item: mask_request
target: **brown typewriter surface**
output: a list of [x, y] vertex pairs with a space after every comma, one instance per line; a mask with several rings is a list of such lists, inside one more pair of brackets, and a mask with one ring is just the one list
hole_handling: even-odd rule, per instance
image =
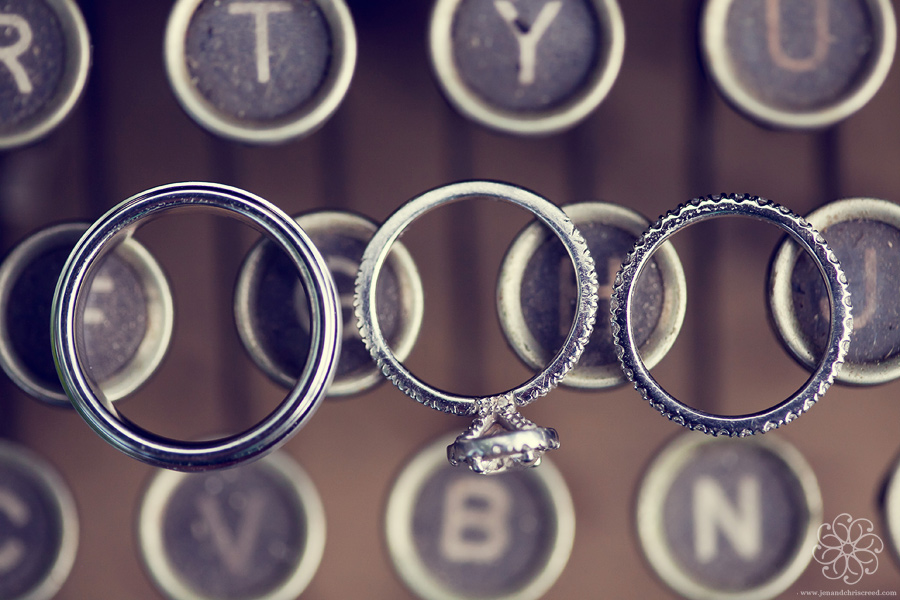
[[[507, 181], [537, 192], [557, 204], [600, 200], [629, 206], [652, 220], [693, 197], [722, 192], [748, 193], [771, 199], [802, 215], [836, 198], [869, 197], [900, 201], [900, 77], [895, 66], [873, 100], [834, 128], [818, 132], [784, 132], [759, 127], [729, 106], [714, 89], [698, 58], [697, 1], [622, 0], [627, 45], [620, 74], [608, 96], [584, 123], [562, 134], [530, 139], [494, 133], [459, 116], [442, 97], [428, 62], [427, 35], [430, 3], [420, 0], [351, 1], [360, 52], [351, 88], [336, 114], [314, 135], [284, 144], [255, 148], [217, 138], [196, 125], [179, 106], [166, 79], [161, 46], [171, 3], [97, 0], [82, 3], [92, 38], [93, 61], [85, 95], [68, 121], [38, 144], [0, 154], [0, 242], [5, 250], [37, 229], [62, 220], [92, 221], [125, 198], [161, 184], [182, 181], [215, 181], [245, 188], [293, 214], [319, 209], [352, 210], [381, 222], [406, 200], [447, 182], [473, 178]], [[285, 394], [249, 361], [233, 330], [233, 278], [256, 233], [223, 220], [175, 216], [150, 227], [148, 244], [169, 275], [176, 304], [175, 340], [156, 377], [119, 407], [145, 428], [179, 438], [239, 430], [267, 413]], [[355, 397], [326, 400], [310, 423], [283, 447], [306, 470], [322, 497], [328, 524], [324, 558], [303, 598], [413, 598], [391, 566], [383, 535], [386, 498], [401, 468], [419, 449], [446, 433], [462, 431], [469, 421], [427, 409], [386, 383]], [[561, 389], [523, 409], [524, 416], [560, 432], [561, 448], [548, 455], [568, 483], [577, 515], [572, 558], [546, 598], [677, 598], [655, 575], [641, 552], [635, 525], [636, 492], [649, 463], [669, 440], [687, 432], [655, 412], [628, 384], [607, 392]], [[676, 344], [653, 374], [676, 396], [704, 410], [736, 414], [757, 410], [784, 399], [803, 384], [807, 374], [782, 348], [766, 318], [766, 267], [783, 234], [774, 227], [744, 218], [699, 224], [674, 239], [688, 280], [687, 318]], [[531, 376], [505, 342], [496, 318], [496, 278], [505, 249], [532, 217], [508, 204], [465, 202], [427, 214], [401, 238], [416, 260], [425, 290], [425, 321], [408, 365], [431, 384], [461, 393], [486, 394], [502, 391]], [[136, 538], [137, 509], [155, 469], [126, 457], [99, 439], [74, 411], [38, 404], [4, 378], [0, 398], [0, 435], [34, 450], [61, 472], [75, 496], [80, 524], [77, 558], [59, 599], [164, 598], [142, 566]], [[878, 497], [900, 449], [898, 382], [868, 387], [833, 386], [813, 409], [796, 422], [767, 434], [792, 443], [813, 468], [823, 494], [825, 523], [842, 513], [869, 519], [888, 543]], [[815, 561], [783, 596], [806, 590], [900, 590], [900, 568], [886, 546], [876, 571], [852, 587], [826, 579]]]

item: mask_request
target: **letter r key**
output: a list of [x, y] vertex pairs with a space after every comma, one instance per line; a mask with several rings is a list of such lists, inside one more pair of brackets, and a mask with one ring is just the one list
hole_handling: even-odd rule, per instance
[[76, 4], [71, 0], [9, 0], [0, 7], [0, 150], [20, 146], [36, 141], [54, 129], [71, 111], [84, 89], [90, 61], [90, 46], [87, 28]]

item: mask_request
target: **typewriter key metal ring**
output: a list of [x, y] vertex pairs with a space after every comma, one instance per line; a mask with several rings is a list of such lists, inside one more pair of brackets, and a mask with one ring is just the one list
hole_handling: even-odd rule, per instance
[[[249, 252], [241, 268], [235, 291], [234, 311], [238, 332], [246, 350], [256, 364], [276, 382], [288, 388], [292, 387], [302, 372], [309, 335], [309, 319], [305, 294], [295, 269], [285, 255], [269, 240], [264, 239]], [[376, 224], [362, 215], [343, 211], [317, 211], [294, 217], [322, 255], [334, 279], [341, 298], [343, 323], [341, 351], [336, 372], [327, 392], [328, 398], [343, 397], [365, 391], [385, 381], [360, 337], [353, 309], [354, 286], [362, 253], [377, 228]], [[390, 345], [401, 360], [408, 356], [415, 343], [423, 316], [423, 293], [418, 271], [409, 252], [399, 243], [394, 245], [388, 259], [381, 288], [379, 311]]]
[[722, 95], [741, 112], [764, 126], [799, 130], [821, 128], [835, 124], [863, 107], [878, 91], [889, 73], [896, 47], [896, 22], [890, 0], [847, 0], [840, 2], [788, 2], [784, 0], [707, 0], [704, 9], [701, 28], [702, 57]]
[[73, 0], [10, 0], [3, 3], [3, 11], [0, 15], [0, 124], [0, 150], [15, 148], [37, 141], [50, 133], [68, 117], [84, 92], [91, 63], [91, 45], [88, 29], [77, 3]]
[[[361, 334], [379, 368], [401, 391], [422, 404], [452, 414], [477, 416], [472, 425], [447, 452], [453, 464], [464, 462], [477, 472], [494, 472], [537, 465], [544, 452], [559, 446], [555, 430], [538, 427], [520, 415], [515, 408], [528, 404], [549, 392], [571, 369], [581, 355], [592, 331], [597, 305], [597, 279], [587, 245], [581, 235], [563, 211], [547, 200], [529, 191], [508, 184], [486, 181], [470, 181], [452, 184], [429, 191], [407, 202], [388, 218], [375, 234], [364, 253], [356, 286], [356, 308]], [[375, 309], [378, 276], [392, 244], [414, 220], [438, 206], [473, 197], [510, 202], [530, 210], [560, 238], [574, 264], [578, 297], [574, 320], [563, 345], [543, 371], [517, 387], [493, 397], [475, 397], [452, 394], [430, 386], [413, 375], [392, 352], [385, 338]]]
[[[883, 383], [900, 377], [900, 340], [897, 336], [900, 322], [900, 301], [897, 296], [897, 278], [900, 271], [900, 206], [888, 201], [870, 198], [850, 198], [827, 204], [806, 216], [807, 221], [820, 231], [836, 254], [847, 277], [854, 300], [854, 324], [849, 351], [837, 378], [842, 383], [865, 385]], [[791, 354], [806, 368], [814, 367], [816, 357], [822, 353], [827, 334], [828, 301], [821, 281], [807, 257], [789, 240], [785, 240], [773, 257], [770, 272], [768, 300], [773, 323], [780, 338]]]
[[[821, 235], [805, 221], [784, 207], [762, 198], [740, 195], [728, 195], [698, 198], [666, 214], [639, 239], [617, 277], [611, 304], [611, 314], [613, 333], [624, 372], [644, 398], [665, 416], [681, 425], [713, 435], [743, 436], [768, 431], [793, 420], [811, 408], [832, 384], [848, 350], [852, 321], [847, 280], [836, 257]], [[696, 222], [723, 216], [745, 216], [772, 223], [787, 232], [810, 254], [825, 281], [830, 309], [830, 329], [825, 351], [816, 369], [800, 390], [787, 399], [764, 411], [740, 416], [725, 416], [707, 413], [687, 406], [666, 392], [651, 375], [639, 356], [632, 329], [635, 283], [657, 248], [674, 233]]]
[[437, 0], [432, 13], [429, 34], [430, 58], [437, 82], [450, 103], [467, 118], [498, 131], [519, 135], [548, 135], [569, 129], [588, 117], [609, 93], [618, 75], [624, 57], [625, 27], [617, 0], [521, 1], [498, 0], [491, 2], [460, 0]]
[[[52, 317], [53, 352], [63, 386], [79, 413], [103, 439], [127, 455], [152, 465], [183, 471], [197, 471], [229, 466], [259, 457], [275, 449], [305, 424], [319, 406], [333, 374], [340, 346], [341, 319], [336, 289], [323, 259], [307, 236], [293, 219], [265, 200], [240, 189], [211, 183], [179, 183], [152, 189], [127, 199], [95, 222], [77, 244], [65, 265], [54, 297]], [[120, 414], [93, 382], [85, 366], [83, 341], [78, 324], [96, 262], [125, 238], [130, 237], [142, 223], [162, 216], [174, 209], [195, 209], [218, 210], [249, 224], [277, 242], [297, 269], [307, 292], [312, 318], [309, 355], [303, 374], [285, 398], [268, 416], [244, 432], [213, 440], [187, 442], [165, 438], [142, 429]]]
[[[510, 345], [523, 362], [532, 368], [541, 368], [560, 346], [571, 321], [575, 295], [568, 258], [555, 236], [537, 222], [532, 222], [515, 238], [504, 258], [497, 284], [497, 307], [503, 331]], [[656, 254], [638, 285], [637, 298], [642, 311], [636, 316], [636, 340], [646, 363], [650, 369], [663, 358], [677, 338], [684, 318], [686, 303], [686, 287], [683, 269], [674, 246], [665, 243]], [[584, 202], [562, 206], [586, 240], [597, 269], [601, 305], [608, 302], [616, 272], [636, 240], [650, 224], [644, 216], [626, 207], [604, 202]], [[605, 389], [627, 382], [621, 368], [606, 319], [596, 323], [589, 343], [578, 363], [560, 384], [564, 386], [583, 389]]]
[[[173, 325], [173, 301], [165, 274], [150, 252], [134, 238], [125, 239], [98, 267], [81, 314], [85, 362], [109, 401], [114, 402], [132, 393], [153, 374], [167, 352]], [[71, 403], [62, 387], [53, 361], [50, 336], [51, 307], [55, 288], [67, 257], [88, 228], [89, 223], [61, 223], [41, 230], [25, 239], [10, 252], [0, 266], [0, 366], [23, 391], [40, 400], [58, 406], [72, 407]]]
[[350, 11], [343, 0], [284, 0], [265, 2], [233, 0], [178, 0], [173, 7], [166, 27], [164, 55], [168, 79], [176, 97], [186, 112], [199, 124], [216, 135], [251, 144], [277, 144], [308, 135], [324, 124], [338, 108], [349, 89], [357, 57], [356, 35]]

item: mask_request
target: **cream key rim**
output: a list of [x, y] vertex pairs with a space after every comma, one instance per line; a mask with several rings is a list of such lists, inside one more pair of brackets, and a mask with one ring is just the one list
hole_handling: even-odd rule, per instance
[[[279, 479], [303, 508], [305, 535], [303, 553], [291, 572], [290, 576], [275, 588], [261, 595], [253, 596], [252, 600], [294, 600], [308, 587], [321, 562], [326, 542], [326, 515], [322, 500], [310, 476], [289, 454], [283, 451], [274, 451], [253, 465], [265, 470]], [[197, 475], [166, 470], [158, 470], [147, 485], [139, 509], [137, 519], [137, 530], [140, 554], [148, 572], [159, 588], [172, 598], [178, 600], [219, 600], [213, 597], [198, 594], [190, 585], [172, 562], [165, 548], [163, 527], [172, 496], [187, 477]]]
[[[142, 192], [120, 203], [93, 224], [70, 255], [59, 281], [53, 303], [52, 335], [54, 356], [63, 386], [79, 413], [100, 437], [127, 455], [151, 465], [182, 471], [197, 471], [226, 467], [262, 456], [284, 443], [309, 420], [320, 405], [333, 374], [340, 348], [341, 319], [337, 292], [324, 260], [296, 222], [273, 204], [244, 190], [219, 184], [200, 182], [188, 182], [165, 185]], [[95, 260], [120, 236], [131, 236], [143, 220], [155, 218], [175, 209], [201, 209], [221, 211], [261, 231], [281, 246], [299, 271], [310, 302], [310, 313], [313, 317], [309, 357], [302, 375], [281, 403], [265, 418], [245, 431], [218, 439], [202, 441], [184, 441], [167, 438], [145, 430], [120, 415], [113, 405], [97, 391], [80, 363], [77, 346], [75, 320], [82, 290]]]
[[[249, 352], [255, 363], [274, 381], [289, 389], [294, 383], [294, 378], [282, 368], [266, 349], [252, 324], [250, 299], [254, 286], [258, 284], [250, 271], [254, 270], [261, 259], [264, 240], [252, 248], [242, 265], [235, 291], [235, 312], [238, 335], [246, 347], [258, 349]], [[407, 249], [399, 242], [393, 245], [387, 260], [396, 274], [401, 292], [400, 310], [406, 317], [393, 343], [395, 353], [402, 362], [412, 350], [418, 336], [424, 312], [424, 293], [416, 265]], [[293, 216], [298, 224], [312, 237], [332, 227], [337, 227], [363, 241], [371, 238], [378, 226], [373, 220], [358, 213], [338, 210], [317, 210]], [[360, 393], [385, 380], [373, 362], [372, 368], [364, 373], [342, 377], [336, 374], [327, 391], [327, 397], [342, 397]]]
[[195, 121], [213, 133], [235, 141], [253, 144], [279, 144], [311, 134], [323, 125], [338, 109], [350, 87], [357, 59], [357, 37], [351, 13], [344, 0], [313, 0], [325, 18], [329, 28], [332, 49], [328, 72], [320, 87], [302, 110], [294, 110], [285, 116], [268, 123], [244, 121], [219, 111], [195, 88], [186, 62], [184, 43], [191, 20], [196, 10], [205, 0], [177, 0], [170, 13], [166, 27], [164, 43], [164, 61], [169, 82], [180, 105]]
[[557, 108], [531, 114], [502, 109], [491, 105], [468, 87], [457, 70], [453, 53], [453, 27], [455, 10], [463, 0], [437, 0], [432, 11], [429, 28], [429, 56], [438, 84], [448, 99], [462, 114], [487, 127], [507, 133], [530, 136], [548, 135], [560, 132], [574, 126], [589, 116], [606, 97], [612, 88], [623, 62], [625, 45], [625, 26], [617, 0], [586, 0], [597, 15], [598, 27], [608, 41], [606, 64], [599, 68], [595, 68], [589, 77], [586, 88]]
[[[792, 421], [810, 409], [831, 385], [846, 355], [852, 323], [849, 292], [846, 278], [836, 258], [822, 236], [805, 221], [785, 207], [759, 197], [743, 195], [721, 195], [695, 199], [666, 214], [640, 238], [617, 276], [612, 299], [610, 315], [614, 338], [625, 374], [651, 406], [668, 418], [686, 427], [712, 435], [743, 436], [766, 432]], [[658, 246], [678, 231], [696, 222], [726, 216], [750, 217], [773, 224], [790, 234], [813, 258], [825, 280], [831, 306], [831, 323], [827, 350], [816, 369], [802, 387], [790, 397], [765, 410], [750, 414], [728, 416], [709, 413], [687, 406], [665, 391], [649, 372], [638, 354], [631, 330], [630, 311], [636, 280]]]
[[56, 469], [46, 460], [28, 448], [0, 438], [0, 462], [8, 462], [28, 473], [35, 481], [39, 482], [52, 497], [53, 508], [57, 513], [61, 530], [58, 553], [49, 570], [38, 585], [17, 600], [50, 600], [56, 596], [68, 577], [75, 562], [78, 547], [80, 526], [76, 503], [69, 486]]
[[[446, 447], [454, 438], [453, 434], [441, 437], [418, 451], [404, 466], [391, 487], [384, 512], [384, 534], [393, 567], [409, 588], [427, 600], [467, 600], [470, 596], [461, 594], [449, 588], [435, 577], [421, 559], [415, 545], [412, 517], [417, 498], [432, 474], [439, 470], [453, 468], [446, 463]], [[561, 471], [546, 457], [540, 468], [517, 472], [533, 478], [538, 482], [548, 502], [556, 510], [555, 536], [553, 548], [533, 578], [523, 586], [506, 594], [491, 596], [489, 600], [536, 600], [544, 595], [557, 580], [567, 564], [573, 547], [576, 527], [576, 516], [573, 501], [567, 484]], [[491, 475], [502, 479], [507, 474]], [[473, 475], [467, 472], [467, 476], [482, 477]]]
[[[479, 180], [453, 183], [430, 190], [410, 200], [395, 211], [376, 232], [363, 254], [356, 286], [355, 306], [362, 338], [383, 374], [401, 390], [416, 401], [443, 412], [460, 415], [474, 415], [480, 402], [498, 396], [511, 397], [517, 406], [526, 405], [549, 392], [572, 368], [582, 353], [592, 331], [597, 305], [597, 278], [589, 251], [583, 238], [566, 214], [556, 205], [535, 193], [507, 183]], [[543, 371], [511, 390], [485, 397], [463, 396], [440, 390], [425, 383], [410, 372], [395, 355], [386, 342], [375, 309], [377, 277], [392, 244], [411, 223], [432, 209], [467, 198], [505, 201], [527, 209], [544, 222], [561, 240], [575, 266], [576, 284], [579, 290], [575, 319], [563, 346]]]
[[[174, 308], [168, 281], [162, 269], [148, 250], [136, 240], [128, 238], [116, 248], [116, 255], [132, 268], [145, 285], [143, 291], [148, 295], [147, 330], [133, 358], [102, 384], [109, 402], [116, 402], [138, 389], [158, 368], [168, 349], [174, 322]], [[84, 234], [90, 223], [66, 222], [50, 226], [33, 234], [19, 243], [0, 264], [0, 306], [6, 306], [9, 301], [12, 286], [27, 265], [22, 263], [57, 245], [59, 238], [64, 237], [74, 243]], [[8, 315], [6, 311], [0, 311], [0, 366], [21, 389], [37, 399], [56, 406], [72, 407], [69, 397], [60, 389], [49, 386], [33, 375], [13, 349], [7, 324]]]
[[[532, 223], [522, 230], [511, 244], [503, 261], [498, 282], [497, 306], [502, 328], [513, 349], [523, 362], [532, 368], [540, 368], [540, 346], [527, 323], [521, 305], [521, 285], [530, 259], [543, 242], [543, 229], [539, 223]], [[642, 349], [646, 365], [651, 369], [662, 359], [675, 342], [683, 322], [686, 309], [686, 286], [683, 268], [674, 246], [663, 243], [654, 258], [663, 281], [663, 309], [656, 327]], [[561, 206], [577, 228], [585, 221], [598, 222], [605, 226], [620, 229], [638, 238], [650, 224], [644, 216], [630, 208], [617, 204], [605, 202], [580, 202]], [[603, 389], [619, 385], [627, 381], [617, 359], [606, 365], [588, 367], [579, 363], [561, 382], [561, 386], [583, 389]], [[615, 274], [610, 273], [610, 282]]]
[[[776, 251], [772, 261], [768, 292], [769, 307], [774, 325], [782, 341], [795, 359], [808, 369], [816, 365], [813, 350], [802, 333], [800, 325], [793, 308], [791, 280], [799, 255], [795, 245], [786, 240]], [[871, 198], [846, 198], [826, 204], [808, 214], [805, 219], [827, 237], [828, 228], [839, 223], [858, 220], [879, 222], [900, 230], [900, 206], [886, 200]], [[887, 382], [900, 377], [900, 353], [889, 360], [878, 363], [858, 362], [846, 359], [835, 379], [842, 383], [856, 385], [873, 385]]]
[[11, 133], [0, 133], [0, 150], [11, 149], [27, 145], [44, 137], [61, 124], [72, 111], [82, 96], [85, 88], [91, 64], [91, 49], [90, 36], [86, 23], [77, 3], [73, 0], [42, 0], [55, 13], [66, 40], [66, 59], [64, 67], [64, 74], [59, 86], [59, 92], [54, 97], [53, 101], [26, 122], [27, 126]]
[[[782, 439], [770, 436], [742, 440], [720, 439], [682, 433], [665, 444], [648, 466], [640, 482], [636, 500], [634, 517], [641, 549], [653, 569], [665, 583], [685, 597], [697, 600], [767, 600], [779, 595], [799, 578], [812, 560], [818, 531], [824, 512], [822, 495], [814, 471], [800, 451]], [[809, 518], [801, 534], [803, 542], [798, 544], [793, 555], [771, 579], [744, 590], [734, 591], [713, 588], [692, 578], [671, 553], [665, 537], [661, 506], [684, 465], [706, 445], [723, 444], [754, 444], [761, 450], [782, 463], [794, 478], [799, 493], [805, 501]]]
[[859, 110], [877, 93], [889, 73], [895, 55], [897, 34], [894, 13], [890, 0], [866, 0], [875, 30], [874, 36], [877, 57], [867, 70], [861, 82], [843, 99], [820, 109], [800, 112], [778, 109], [758, 99], [748, 92], [735, 74], [728, 56], [726, 24], [729, 9], [736, 0], [708, 0], [701, 21], [702, 57], [722, 93], [730, 103], [762, 124], [774, 127], [799, 130], [824, 128], [843, 120]]

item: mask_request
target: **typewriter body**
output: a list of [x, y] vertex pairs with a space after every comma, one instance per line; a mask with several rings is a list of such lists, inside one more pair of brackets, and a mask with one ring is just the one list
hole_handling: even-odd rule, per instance
[[[702, 56], [701, 1], [621, 0], [625, 40], [621, 67], [602, 103], [577, 124], [557, 133], [527, 136], [501, 132], [465, 117], [444, 97], [428, 54], [432, 3], [415, 0], [348, 1], [359, 49], [350, 86], [333, 115], [307, 136], [278, 143], [247, 144], [207, 130], [181, 107], [167, 75], [163, 46], [172, 3], [84, 0], [80, 4], [91, 39], [91, 61], [84, 92], [70, 116], [39, 140], [0, 153], [0, 245], [6, 252], [35, 231], [61, 221], [93, 222], [120, 202], [144, 190], [172, 182], [206, 181], [235, 186], [259, 195], [291, 215], [326, 209], [357, 212], [380, 224], [407, 200], [446, 183], [476, 179], [503, 181], [532, 190], [558, 205], [598, 201], [624, 205], [653, 220], [692, 198], [723, 192], [759, 195], [803, 215], [840, 198], [865, 197], [900, 202], [900, 77], [894, 65], [877, 91], [861, 108], [832, 126], [799, 130], [760, 125], [719, 93]], [[149, 224], [144, 241], [167, 275], [174, 300], [174, 329], [170, 348], [153, 378], [115, 406], [141, 427], [173, 438], [192, 439], [241, 431], [271, 412], [286, 393], [248, 358], [235, 329], [233, 304], [236, 275], [259, 234], [240, 222], [189, 213]], [[708, 439], [663, 417], [627, 383], [605, 391], [561, 387], [521, 410], [524, 416], [558, 432], [561, 446], [546, 456], [571, 494], [575, 536], [567, 562], [543, 597], [682, 598], [659, 574], [640, 537], [637, 511], [643, 483], [652, 465], [680, 436]], [[326, 526], [323, 556], [302, 598], [418, 598], [397, 573], [386, 539], [386, 506], [403, 469], [422, 448], [466, 428], [470, 420], [422, 407], [386, 381], [363, 393], [325, 400], [313, 418], [280, 449], [302, 467], [321, 498]], [[687, 280], [685, 321], [676, 342], [652, 373], [675, 396], [704, 411], [734, 415], [759, 411], [793, 394], [810, 375], [782, 346], [770, 322], [767, 295], [768, 268], [785, 232], [753, 219], [719, 219], [698, 224], [673, 237]], [[424, 292], [423, 324], [406, 365], [433, 386], [475, 396], [500, 393], [535, 374], [510, 349], [497, 319], [497, 275], [509, 245], [534, 215], [504, 203], [463, 201], [418, 219], [401, 238], [416, 263]], [[146, 493], [158, 469], [131, 459], [104, 442], [73, 410], [35, 401], [5, 377], [0, 383], [0, 437], [37, 454], [58, 472], [71, 491], [78, 517], [77, 552], [57, 598], [165, 598], [142, 555], [138, 521]], [[762, 436], [793, 447], [814, 474], [822, 500], [821, 523], [830, 524], [842, 513], [869, 520], [884, 545], [875, 570], [853, 584], [829, 578], [814, 558], [789, 583], [782, 598], [820, 590], [900, 590], [900, 564], [893, 558], [883, 490], [900, 452], [898, 382], [864, 386], [836, 383], [803, 418]], [[714, 552], [765, 553], [767, 538], [746, 542], [748, 510], [737, 491], [721, 499], [733, 513], [712, 527]], [[597, 318], [605, 320], [616, 266], [597, 263], [601, 297]], [[841, 4], [836, 0], [781, 0], [784, 5]], [[240, 545], [241, 520], [224, 530]]]

